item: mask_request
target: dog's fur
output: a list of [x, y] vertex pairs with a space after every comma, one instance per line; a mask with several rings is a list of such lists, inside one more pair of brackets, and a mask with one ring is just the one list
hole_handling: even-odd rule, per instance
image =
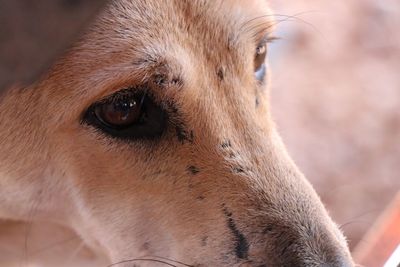
[[[144, 259], [122, 263], [117, 266], [166, 266], [155, 261], [161, 257], [180, 261], [193, 266], [353, 266], [344, 237], [330, 218], [312, 188], [289, 158], [270, 118], [267, 87], [268, 81], [260, 82], [254, 78], [254, 55], [257, 43], [275, 24], [265, 0], [209, 0], [115, 0], [83, 36], [40, 82], [28, 88], [13, 88], [1, 96], [0, 115], [0, 217], [15, 220], [51, 221], [73, 229], [96, 253], [104, 255], [112, 262], [134, 259]], [[126, 141], [113, 138], [82, 122], [82, 116], [91, 104], [126, 87], [146, 87], [160, 105], [171, 105], [167, 129], [158, 139]]]

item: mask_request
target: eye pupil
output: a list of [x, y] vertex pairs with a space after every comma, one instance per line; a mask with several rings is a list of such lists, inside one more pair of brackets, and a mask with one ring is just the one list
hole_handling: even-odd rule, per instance
[[100, 104], [96, 107], [94, 111], [98, 119], [108, 126], [115, 128], [122, 128], [130, 125], [139, 121], [142, 113], [142, 108], [140, 107], [140, 103], [137, 99], [129, 98], [122, 99], [116, 99], [110, 102]]

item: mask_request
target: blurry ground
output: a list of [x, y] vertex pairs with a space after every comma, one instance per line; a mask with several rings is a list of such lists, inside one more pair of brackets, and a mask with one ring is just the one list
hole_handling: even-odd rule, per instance
[[283, 138], [296, 162], [314, 185], [336, 221], [341, 224], [353, 248], [400, 187], [400, 2], [396, 0], [349, 0], [345, 1], [311, 0], [272, 0], [272, 6], [276, 14], [292, 15], [302, 12], [306, 12], [296, 16], [305, 22], [296, 19], [278, 24], [277, 36], [284, 38], [271, 46], [270, 55], [272, 74], [272, 97], [273, 113]]

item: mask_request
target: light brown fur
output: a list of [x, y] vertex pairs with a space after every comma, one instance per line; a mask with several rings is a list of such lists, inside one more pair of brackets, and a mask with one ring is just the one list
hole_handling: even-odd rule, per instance
[[[259, 36], [250, 30], [262, 24], [272, 30], [273, 22], [266, 2], [259, 0], [245, 1], [119, 0], [111, 4], [88, 31], [51, 70], [40, 82], [28, 88], [14, 88], [1, 97], [0, 114], [0, 217], [15, 220], [51, 221], [73, 229], [97, 253], [105, 256], [112, 262], [149, 257], [163, 257], [184, 262], [192, 266], [352, 266], [346, 243], [342, 235], [330, 218], [312, 188], [289, 158], [270, 118], [266, 82], [261, 84], [254, 79], [254, 53]], [[158, 103], [172, 103], [177, 114], [170, 114], [166, 132], [156, 140], [124, 141], [110, 137], [82, 122], [82, 116], [91, 104], [124, 88], [146, 86]], [[117, 266], [164, 266], [148, 260], [123, 263]]]

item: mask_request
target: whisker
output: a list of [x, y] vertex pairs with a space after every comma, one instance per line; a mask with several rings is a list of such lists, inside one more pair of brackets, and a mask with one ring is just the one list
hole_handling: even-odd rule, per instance
[[[298, 17], [305, 14], [314, 13], [318, 11], [303, 11], [305, 12], [300, 12], [292, 15], [274, 14], [268, 15], [264, 15], [256, 17], [250, 20], [245, 22], [240, 28], [239, 32], [245, 31], [250, 32], [260, 27], [267, 26], [267, 27], [259, 31], [264, 31], [269, 29], [283, 22], [289, 22], [291, 21], [296, 22], [294, 21], [300, 22], [310, 27], [311, 28], [321, 36], [324, 40], [328, 42], [326, 37], [316, 26], [309, 22], [304, 19]], [[278, 17], [276, 18], [282, 17], [282, 19], [280, 19], [271, 24], [273, 20], [268, 22], [265, 21], [255, 25], [250, 24], [259, 19], [265, 18], [267, 17]]]
[[125, 260], [118, 262], [117, 262], [107, 266], [108, 267], [116, 266], [121, 264], [134, 262], [141, 261], [148, 261], [160, 263], [167, 265], [167, 266], [178, 267], [177, 265], [174, 265], [165, 261], [161, 260], [146, 258], [139, 258], [135, 259]]
[[283, 17], [296, 16], [300, 16], [306, 14], [317, 12], [318, 11], [301, 11], [303, 12], [299, 12], [292, 15], [287, 15], [275, 13], [276, 14], [267, 14], [255, 17], [247, 21], [242, 25], [244, 26], [248, 25], [247, 24], [252, 22], [258, 19], [260, 19], [268, 17]]
[[187, 267], [193, 267], [195, 266], [191, 265], [175, 260], [170, 259], [165, 257], [157, 256], [145, 256], [147, 257], [151, 257], [158, 258], [163, 260], [167, 260], [172, 262], [180, 264]]
[[360, 224], [365, 223], [363, 224], [369, 223], [361, 220], [353, 220], [348, 222], [347, 222], [339, 226], [339, 228], [342, 232], [343, 231], [345, 227], [353, 224], [358, 224], [362, 223]]
[[266, 18], [269, 17], [274, 18], [275, 16], [271, 14], [267, 14], [269, 15], [264, 15], [256, 17], [253, 18], [249, 20], [242, 24], [240, 28], [239, 27], [239, 32], [241, 32], [243, 28], [244, 28], [250, 23], [258, 19]]
[[[253, 32], [252, 37], [254, 37], [260, 34], [260, 32], [266, 31], [270, 29], [283, 22], [289, 21], [290, 20], [288, 17], [287, 19], [277, 20], [275, 20], [273, 24], [271, 24], [268, 22], [262, 22], [256, 25], [253, 25], [251, 29], [248, 29], [248, 32]], [[256, 31], [258, 28], [262, 28], [260, 30]]]
[[338, 227], [340, 230], [344, 230], [344, 226], [345, 227], [352, 224], [357, 223], [361, 223], [368, 224], [370, 223], [359, 219], [366, 215], [379, 211], [379, 209], [371, 209], [356, 216], [352, 218], [353, 219], [349, 221], [338, 226]]
[[165, 264], [168, 266], [173, 266], [178, 267], [178, 266], [173, 264], [173, 263], [188, 267], [195, 267], [192, 265], [190, 265], [180, 261], [160, 256], [146, 255], [147, 256], [143, 256], [143, 258], [138, 258], [129, 260], [125, 260], [112, 264], [106, 267], [110, 267], [115, 266], [121, 264], [137, 261], [151, 261]]
[[276, 14], [268, 14], [255, 17], [243, 23], [239, 29], [240, 33], [243, 28], [244, 28], [249, 24], [259, 19], [262, 19], [270, 17], [274, 19], [270, 20], [272, 21], [277, 17], [289, 18], [293, 18], [301, 20], [298, 16], [315, 12], [317, 11], [305, 11], [303, 12], [299, 12], [292, 15]]

